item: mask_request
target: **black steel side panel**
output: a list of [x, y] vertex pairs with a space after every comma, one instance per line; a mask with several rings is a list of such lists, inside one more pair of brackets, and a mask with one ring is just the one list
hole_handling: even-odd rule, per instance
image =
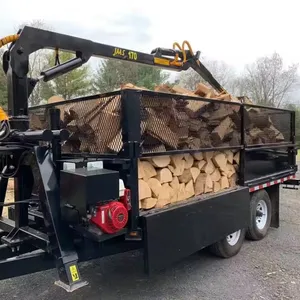
[[248, 188], [241, 188], [202, 200], [197, 200], [189, 202], [179, 206], [155, 213], [141, 216], [144, 227], [145, 250], [144, 254], [145, 266], [145, 270], [148, 274], [156, 270], [162, 269], [173, 263], [198, 251], [220, 240], [229, 234], [239, 229], [247, 227], [249, 216], [249, 207], [250, 197]]
[[292, 170], [293, 166], [290, 161], [290, 155], [287, 148], [278, 148], [274, 149], [251, 149], [251, 151], [246, 151], [245, 160], [245, 171], [244, 178], [246, 182], [252, 180], [262, 177], [267, 176], [281, 172], [286, 171]]

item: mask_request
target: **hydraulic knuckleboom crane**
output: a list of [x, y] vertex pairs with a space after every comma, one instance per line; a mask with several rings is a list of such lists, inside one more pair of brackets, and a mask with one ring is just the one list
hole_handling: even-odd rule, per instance
[[[38, 81], [48, 81], [81, 66], [89, 60], [92, 56], [118, 59], [180, 71], [192, 68], [197, 72], [220, 93], [227, 93], [225, 89], [216, 81], [212, 75], [199, 60], [200, 52], [194, 53], [189, 43], [185, 40], [181, 46], [175, 42], [172, 49], [156, 48], [149, 54], [98, 43], [89, 40], [26, 26], [15, 35], [8, 36], [0, 40], [0, 47], [10, 44], [3, 56], [3, 68], [7, 77], [8, 99], [8, 113], [0, 107], [0, 161], [1, 165], [0, 186], [0, 215], [2, 214], [7, 187], [9, 177], [15, 177], [15, 200], [11, 205], [15, 205], [14, 223], [0, 216], [0, 227], [5, 228], [6, 236], [2, 236], [1, 241], [5, 247], [18, 250], [25, 240], [37, 241], [38, 245], [42, 245], [56, 257], [56, 265], [59, 271], [59, 282], [68, 289], [75, 289], [85, 284], [81, 279], [77, 266], [78, 256], [67, 230], [60, 217], [59, 178], [59, 169], [56, 163], [60, 157], [59, 148], [52, 145], [68, 139], [69, 135], [68, 131], [59, 128], [59, 114], [51, 114], [51, 129], [39, 130], [30, 130], [29, 126], [28, 105], [28, 99]], [[38, 78], [29, 78], [27, 74], [29, 70], [29, 55], [41, 49], [54, 49], [56, 53], [56, 61], [55, 66], [42, 72]], [[47, 231], [52, 233], [48, 237], [45, 233], [34, 231], [28, 225], [28, 204], [33, 201], [40, 201]], [[39, 194], [39, 200], [31, 198], [34, 179], [32, 170], [23, 161], [24, 154], [30, 152], [35, 156], [41, 176], [41, 182], [44, 193]], [[59, 63], [58, 49], [75, 53], [76, 57], [64, 63]], [[39, 146], [39, 141], [51, 143], [53, 148]], [[130, 228], [133, 232], [136, 227], [136, 220]], [[58, 174], [56, 178], [53, 174]]]
[[[41, 80], [46, 82], [58, 76], [68, 72], [78, 67], [87, 62], [90, 56], [98, 56], [106, 58], [110, 58], [123, 60], [160, 67], [177, 71], [183, 71], [192, 68], [206, 81], [221, 94], [226, 94], [227, 92], [213, 76], [209, 70], [199, 61], [200, 51], [194, 53], [190, 44], [188, 41], [184, 41], [181, 46], [175, 41], [172, 49], [162, 48], [157, 48], [151, 51], [151, 55], [130, 50], [102, 44], [97, 44], [97, 51], [93, 51], [95, 43], [85, 40], [83, 41], [90, 43], [90, 48], [86, 52], [76, 51], [76, 58], [61, 64], [59, 62], [58, 49], [73, 51], [72, 46], [65, 47], [59, 43], [56, 46], [54, 41], [49, 41], [49, 48], [54, 48], [56, 52], [56, 62], [59, 64], [48, 70], [43, 71], [39, 77], [35, 79], [31, 78], [27, 79], [27, 90], [28, 98], [37, 82]], [[38, 43], [38, 38], [34, 40], [35, 35], [43, 35], [43, 41], [47, 35], [53, 36], [55, 33], [39, 29], [35, 29], [30, 27], [26, 27], [14, 35], [7, 36], [0, 40], [0, 47], [11, 43], [10, 48], [3, 54], [3, 68], [6, 74], [9, 68], [9, 58], [11, 52], [16, 52], [20, 56], [26, 52], [20, 44], [26, 43], [28, 50], [32, 48], [31, 52], [36, 51]], [[0, 114], [1, 125], [0, 132], [0, 140], [6, 137], [10, 129], [8, 118], [6, 114], [1, 109]], [[8, 103], [10, 115], [14, 116], [15, 107], [21, 106], [15, 103], [14, 93], [9, 93], [9, 99]], [[27, 42], [24, 36], [29, 30], [35, 33]], [[23, 61], [23, 67], [28, 70], [27, 62]], [[23, 111], [26, 116], [27, 104]], [[40, 48], [44, 48], [44, 40], [41, 44]], [[13, 70], [15, 67], [11, 64]], [[12, 84], [15, 78], [12, 78]], [[20, 73], [21, 69], [16, 72]]]

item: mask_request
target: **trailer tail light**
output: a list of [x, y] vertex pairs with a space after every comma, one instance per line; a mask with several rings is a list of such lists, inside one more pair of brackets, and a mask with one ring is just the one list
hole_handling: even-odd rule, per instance
[[120, 202], [122, 202], [123, 203], [125, 207], [128, 211], [131, 210], [131, 191], [129, 189], [125, 189], [124, 191], [124, 195], [120, 197]]

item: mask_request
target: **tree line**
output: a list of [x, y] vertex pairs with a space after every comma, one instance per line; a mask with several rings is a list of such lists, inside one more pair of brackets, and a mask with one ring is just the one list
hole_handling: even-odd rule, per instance
[[[271, 55], [259, 58], [251, 64], [245, 66], [244, 71], [238, 74], [228, 65], [221, 61], [203, 59], [203, 63], [226, 90], [236, 96], [248, 96], [255, 104], [276, 107], [284, 107], [290, 104], [296, 94], [300, 94], [300, 82], [298, 72], [298, 64], [293, 64], [286, 67], [284, 66], [284, 62], [281, 56], [276, 52]], [[195, 89], [197, 83], [204, 80], [192, 70], [189, 70], [180, 76], [180, 84], [190, 89]]]
[[[189, 70], [180, 72], [174, 81], [170, 82], [170, 74], [158, 68], [130, 63], [125, 61], [109, 59], [102, 59], [94, 70], [90, 64], [86, 64], [66, 74], [52, 80], [46, 83], [42, 82], [37, 85], [29, 100], [29, 105], [36, 105], [44, 102], [53, 95], [59, 95], [66, 99], [115, 90], [120, 87], [121, 84], [129, 82], [136, 85], [152, 89], [157, 85], [165, 83], [170, 84], [179, 84], [184, 87], [193, 90], [199, 82], [203, 82], [203, 80], [197, 73], [190, 69]], [[271, 54], [273, 55], [259, 58], [250, 65], [246, 65], [243, 72], [237, 74], [234, 69], [222, 61], [210, 60], [205, 58], [201, 59], [204, 64], [211, 72], [216, 79], [231, 93], [236, 96], [247, 96], [257, 104], [278, 107], [291, 107], [291, 100], [294, 95], [300, 94], [298, 68], [298, 64], [293, 64], [289, 66], [284, 66], [283, 58], [277, 53]], [[39, 76], [41, 71], [54, 66], [55, 62], [55, 52], [46, 49], [35, 52], [30, 56], [29, 77], [35, 78]], [[6, 79], [5, 75], [1, 67], [0, 74], [0, 103], [5, 106], [7, 102]], [[59, 52], [60, 64], [74, 57], [74, 54], [67, 52]], [[33, 21], [28, 25], [36, 27], [53, 30], [54, 29], [40, 21]], [[293, 108], [297, 109], [294, 103]], [[20, 28], [26, 24], [21, 24]]]

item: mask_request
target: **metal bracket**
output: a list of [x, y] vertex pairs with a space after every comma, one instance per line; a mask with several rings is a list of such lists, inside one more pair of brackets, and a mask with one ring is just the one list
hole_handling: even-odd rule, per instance
[[286, 181], [285, 181], [283, 185], [282, 183], [282, 188], [285, 189], [289, 189], [298, 190], [300, 185], [300, 180], [298, 179], [291, 179]]
[[59, 260], [60, 265], [57, 266], [58, 271], [60, 280], [55, 282], [56, 285], [63, 288], [64, 289], [68, 292], [72, 292], [84, 286], [88, 285], [88, 281], [82, 281], [82, 279], [78, 269], [77, 261], [73, 261], [69, 263], [63, 263], [62, 260]]

